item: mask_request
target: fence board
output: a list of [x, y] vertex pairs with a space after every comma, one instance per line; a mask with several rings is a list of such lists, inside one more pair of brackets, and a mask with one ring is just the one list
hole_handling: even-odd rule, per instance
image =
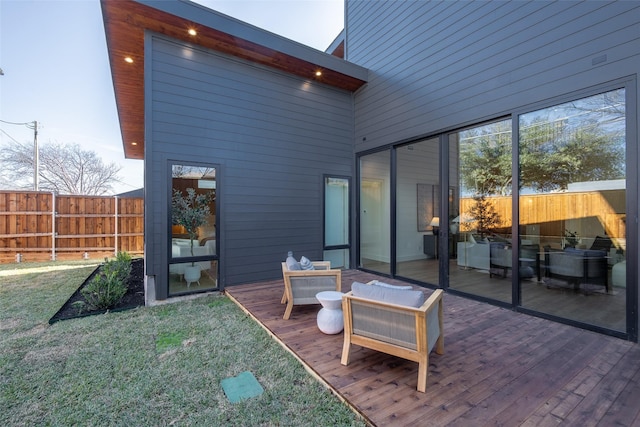
[[51, 193], [28, 191], [24, 192], [12, 191], [0, 191], [0, 262], [15, 262], [17, 253], [29, 253], [22, 260], [36, 260], [55, 259], [60, 255], [65, 259], [82, 257], [87, 251], [98, 257], [113, 255], [116, 251], [124, 251], [135, 254], [143, 254], [144, 218], [144, 202], [142, 198], [122, 198], [107, 196], [97, 196], [55, 195]]
[[[626, 204], [626, 190], [603, 190], [600, 191], [526, 195], [520, 197], [520, 226], [540, 225], [540, 236], [563, 236], [568, 221], [592, 218], [600, 224], [608, 236], [614, 238], [624, 238], [626, 234], [625, 216]], [[507, 228], [512, 226], [512, 196], [486, 197], [502, 220], [499, 228]], [[471, 198], [460, 198], [460, 212], [468, 214], [476, 201]], [[578, 231], [581, 236], [589, 236], [595, 231], [587, 229], [571, 231]], [[584, 227], [589, 227], [586, 221]]]

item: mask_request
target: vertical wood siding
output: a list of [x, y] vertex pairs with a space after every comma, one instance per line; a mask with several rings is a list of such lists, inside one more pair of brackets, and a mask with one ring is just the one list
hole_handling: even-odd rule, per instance
[[353, 103], [351, 94], [197, 48], [187, 47], [159, 37], [153, 37], [153, 47], [147, 81], [151, 86], [151, 135], [147, 139], [147, 173], [151, 207], [156, 214], [151, 220], [154, 232], [148, 234], [147, 249], [152, 264], [150, 274], [166, 278], [168, 246], [168, 196], [166, 190], [170, 172], [169, 163], [205, 162], [218, 166], [218, 208], [221, 269], [221, 283], [225, 286], [278, 277], [280, 265], [288, 250], [316, 259], [322, 258], [322, 174], [352, 176], [353, 148]]
[[355, 129], [356, 151], [363, 150], [496, 117], [531, 104], [621, 78], [637, 75], [640, 70], [640, 2], [461, 2], [421, 1], [411, 2], [347, 0], [347, 60], [370, 69], [369, 83], [357, 93], [355, 100]]
[[17, 253], [22, 255], [22, 261], [37, 261], [54, 259], [81, 259], [86, 251], [92, 257], [113, 256], [116, 251], [124, 251], [134, 254], [143, 253], [144, 215], [144, 204], [142, 198], [124, 198], [101, 196], [55, 195], [49, 192], [21, 191], [0, 191], [0, 262], [15, 262]]

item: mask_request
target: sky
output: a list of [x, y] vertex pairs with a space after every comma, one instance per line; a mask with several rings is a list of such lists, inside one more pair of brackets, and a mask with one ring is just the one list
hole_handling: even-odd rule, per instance
[[[143, 184], [143, 160], [125, 159], [108, 59], [100, 4], [98, 0], [0, 0], [0, 68], [5, 75], [0, 75], [0, 121], [16, 123], [38, 123], [38, 144], [58, 143], [65, 144], [77, 143], [84, 149], [94, 151], [107, 163], [113, 162], [123, 167], [119, 174], [123, 182], [114, 186], [114, 194], [141, 188]], [[200, 4], [256, 26], [320, 50], [325, 50], [343, 28], [344, 2], [340, 0], [197, 0]], [[34, 131], [26, 126], [0, 122], [0, 145], [10, 144], [14, 140], [33, 143]]]

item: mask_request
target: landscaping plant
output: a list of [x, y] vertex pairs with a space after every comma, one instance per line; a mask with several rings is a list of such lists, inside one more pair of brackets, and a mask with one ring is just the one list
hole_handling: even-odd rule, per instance
[[114, 260], [108, 260], [100, 269], [96, 275], [81, 291], [83, 296], [92, 309], [98, 309], [103, 310], [112, 308], [123, 298], [127, 291], [127, 279], [131, 271], [131, 256], [125, 252], [119, 252]]

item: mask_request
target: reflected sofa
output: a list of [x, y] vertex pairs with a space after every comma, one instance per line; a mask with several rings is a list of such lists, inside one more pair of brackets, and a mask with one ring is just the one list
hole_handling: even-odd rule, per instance
[[488, 270], [490, 269], [490, 244], [483, 242], [479, 242], [474, 239], [471, 234], [466, 242], [457, 242], [457, 265], [461, 267], [468, 267], [477, 269]]
[[[190, 239], [173, 238], [172, 241], [172, 258], [191, 257], [191, 243]], [[193, 256], [202, 256], [215, 254], [215, 240], [206, 242], [206, 244], [202, 245], [196, 240], [194, 239]], [[184, 263], [170, 264], [169, 269], [170, 273], [182, 276], [184, 275], [184, 267], [192, 265], [189, 261], [188, 263]], [[199, 261], [194, 264], [200, 266], [201, 271], [207, 270], [211, 268], [211, 261]]]
[[551, 249], [547, 246], [545, 249], [544, 272], [546, 278], [557, 278], [573, 284], [575, 290], [579, 290], [581, 284], [595, 284], [604, 286], [607, 292], [609, 291], [608, 275], [607, 252], [602, 250], [567, 248], [563, 250], [555, 250]]
[[[490, 244], [490, 276], [494, 275], [496, 270], [500, 273], [501, 277], [506, 277], [508, 270], [512, 268], [512, 250], [509, 244], [495, 242]], [[538, 255], [539, 245], [521, 244], [520, 249], [519, 263], [520, 267], [519, 274], [521, 278], [529, 278], [534, 276], [534, 268]]]

